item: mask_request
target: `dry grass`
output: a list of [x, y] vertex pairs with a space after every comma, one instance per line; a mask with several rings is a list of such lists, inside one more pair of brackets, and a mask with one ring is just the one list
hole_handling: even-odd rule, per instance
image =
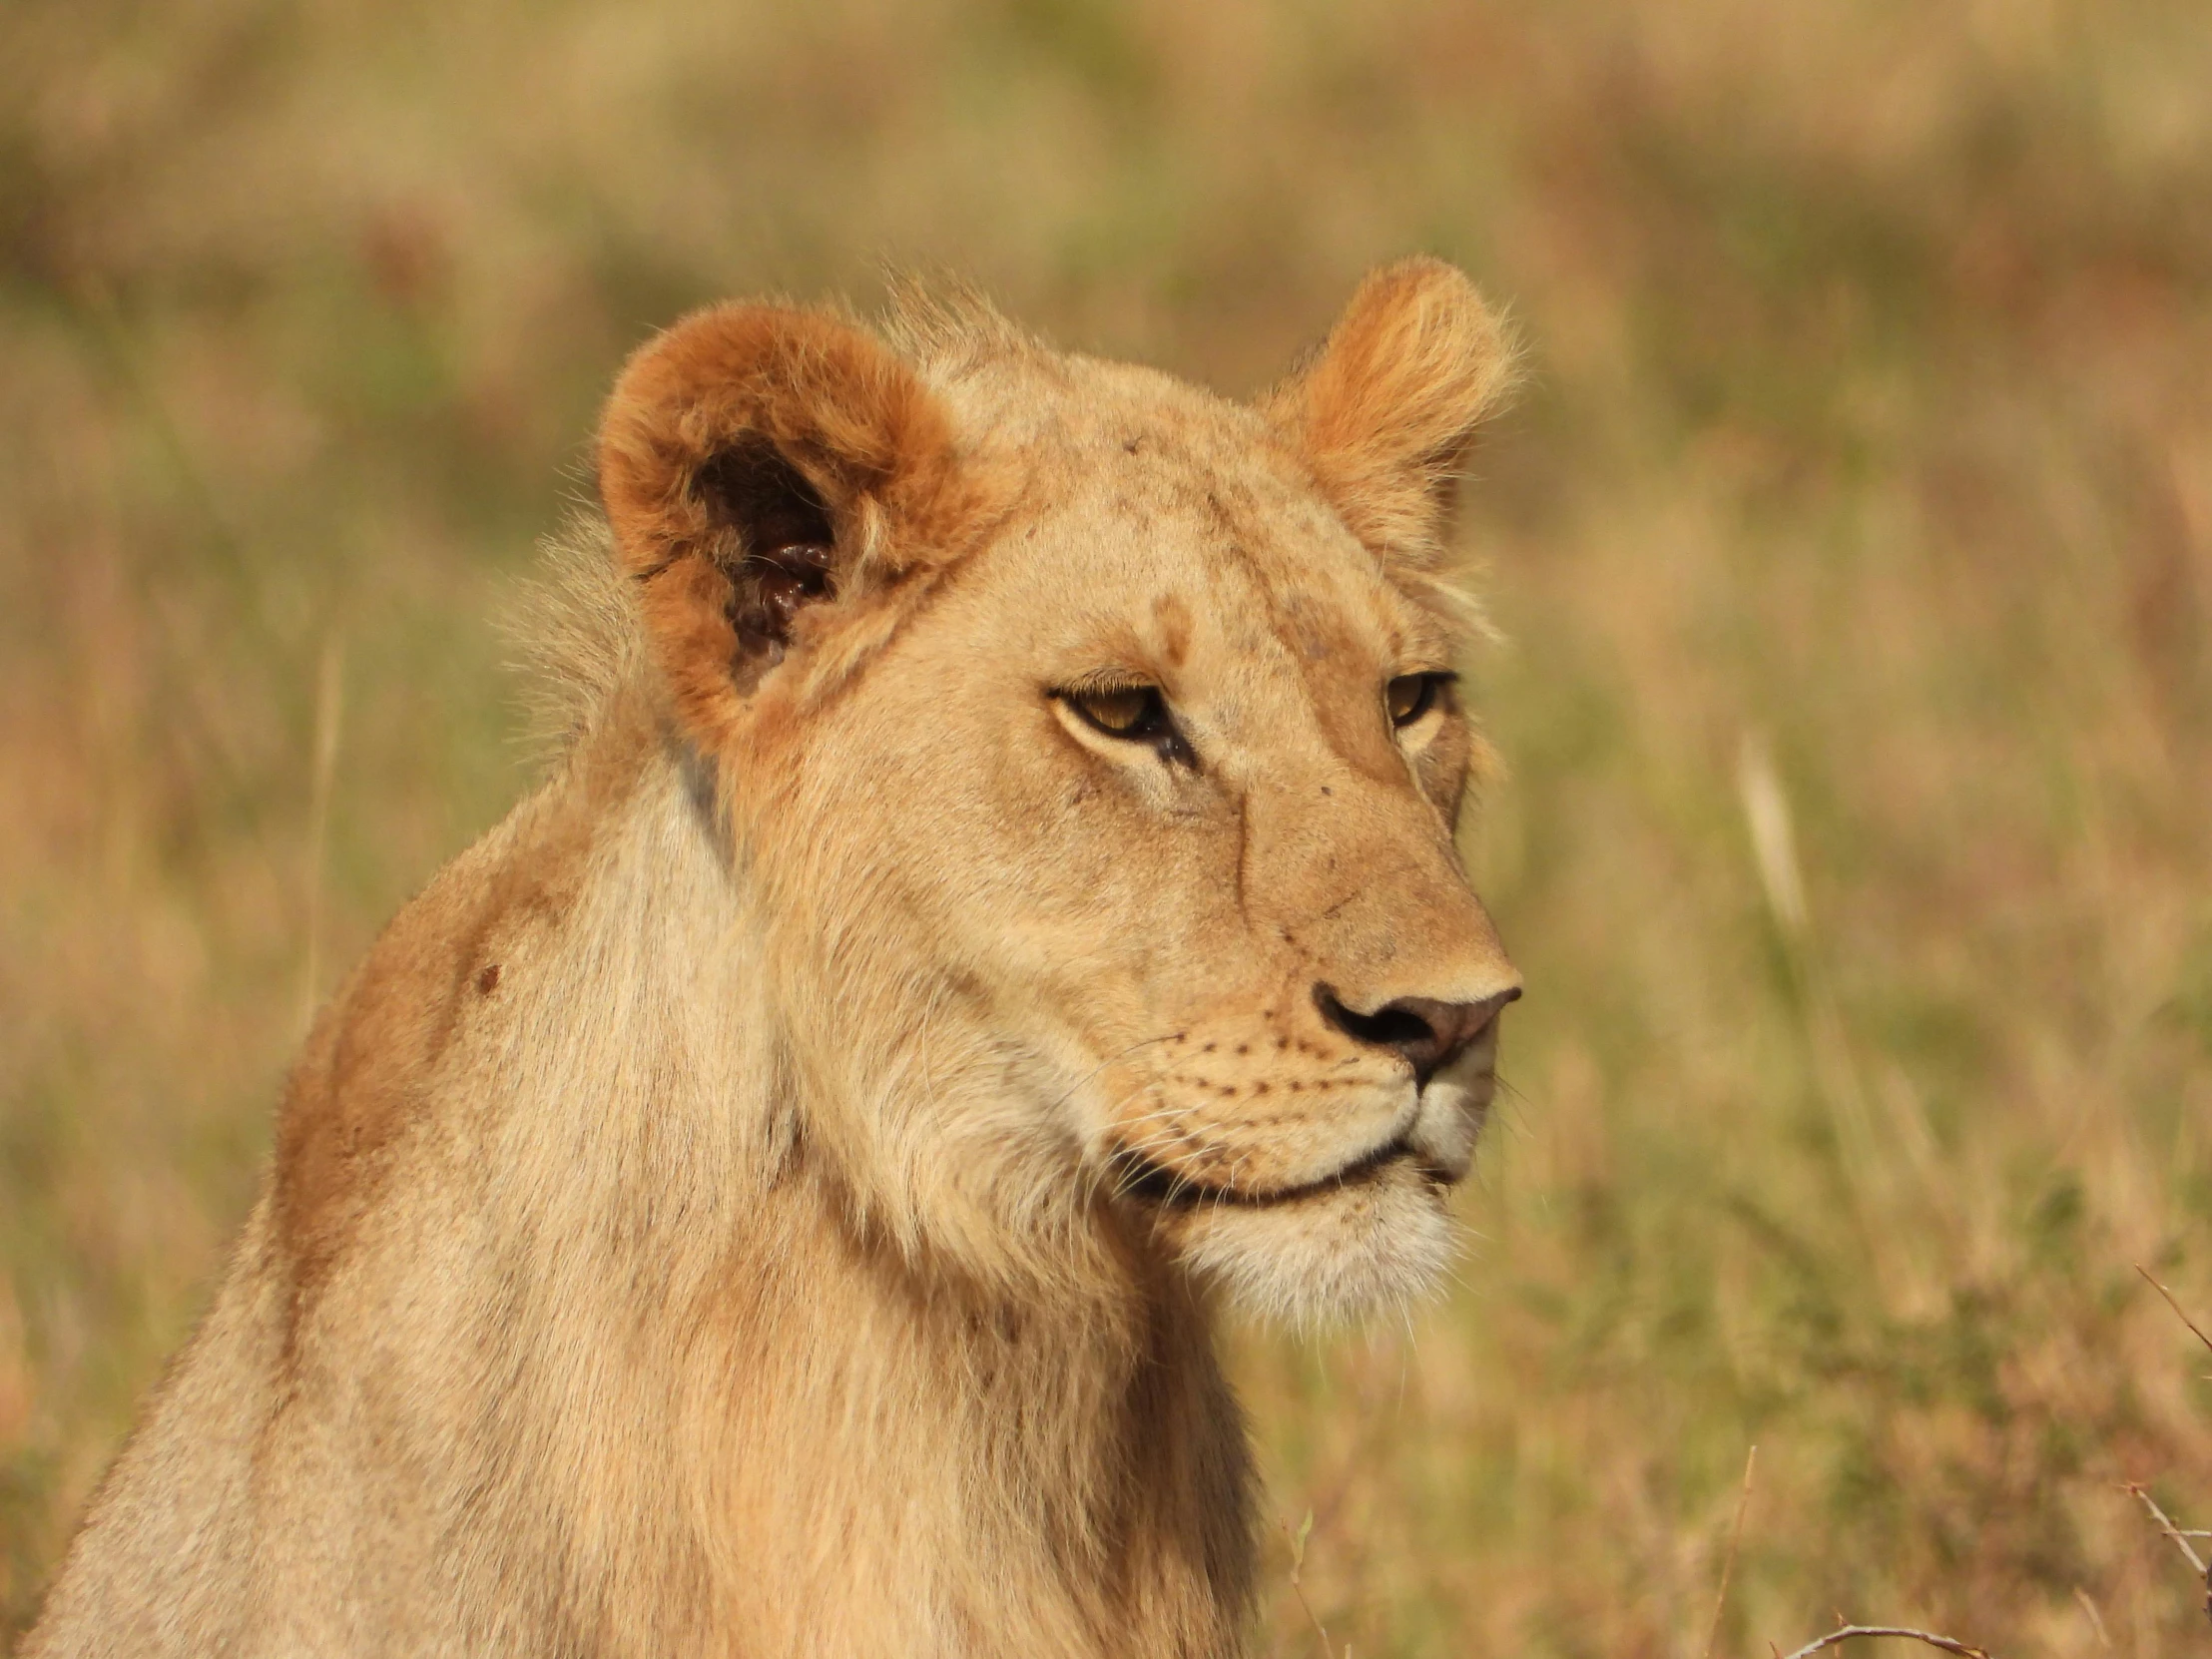
[[1936, 1629], [2003, 1655], [2198, 1652], [2204, 1594], [2120, 1483], [2140, 1479], [2181, 1528], [2212, 1523], [2212, 1394], [2190, 1337], [2130, 1264], [2212, 1315], [2212, 11], [2186, 0], [1610, 4], [1034, 0], [731, 7], [13, 0], [0, 14], [0, 1631], [19, 1620], [249, 1199], [276, 1082], [309, 995], [522, 782], [492, 613], [569, 496], [596, 397], [625, 347], [687, 302], [762, 287], [869, 292], [882, 257], [963, 269], [1064, 338], [1249, 388], [1321, 327], [1363, 265], [1419, 246], [1456, 258], [1513, 304], [1536, 351], [1535, 389], [1486, 455], [1471, 528], [1509, 644], [1478, 665], [1481, 699], [1510, 766], [1469, 848], [1532, 987], [1507, 1041], [1512, 1093], [1471, 1196], [1464, 1285], [1414, 1326], [1311, 1350], [1254, 1334], [1239, 1356], [1283, 1519], [1313, 1514], [1296, 1598], [1281, 1548], [1271, 1634], [1283, 1654], [1338, 1654], [1692, 1655], [1707, 1641], [1749, 1443], [1762, 1449], [1714, 1654], [1789, 1650], [1849, 1617]]

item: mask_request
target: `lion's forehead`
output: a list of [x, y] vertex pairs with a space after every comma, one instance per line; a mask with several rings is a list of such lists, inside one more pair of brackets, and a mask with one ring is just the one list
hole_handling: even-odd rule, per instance
[[1149, 366], [1080, 356], [1029, 351], [962, 363], [954, 373], [925, 373], [966, 445], [981, 448], [1005, 439], [1021, 445], [1049, 444], [1072, 452], [1103, 442], [1122, 442], [1133, 436], [1195, 449], [1265, 441], [1271, 428], [1253, 408]]
[[1140, 436], [1134, 452], [1118, 442], [1064, 450], [1041, 444], [1022, 458], [1021, 507], [998, 536], [997, 576], [1053, 598], [1047, 615], [1071, 630], [1093, 625], [1106, 616], [1152, 635], [1172, 667], [1198, 647], [1247, 655], [1284, 649], [1299, 661], [1316, 664], [1349, 657], [1363, 662], [1402, 654], [1439, 630], [1417, 605], [1395, 590], [1311, 484], [1258, 442], [1204, 452], [1146, 448]]
[[1043, 676], [1073, 680], [1118, 668], [1160, 684], [1201, 729], [1254, 755], [1300, 745], [1301, 733], [1374, 771], [1396, 765], [1377, 715], [1382, 678], [1448, 663], [1452, 641], [1441, 620], [1394, 585], [1323, 495], [1308, 467], [1260, 412], [1151, 369], [1056, 356], [995, 369], [953, 389], [957, 420], [972, 451], [1015, 475], [1014, 509], [995, 534], [969, 587], [983, 641], [1024, 640]]
[[1119, 666], [1210, 706], [1220, 720], [1266, 719], [1288, 695], [1303, 703], [1372, 702], [1382, 679], [1404, 669], [1441, 667], [1449, 646], [1437, 624], [1385, 581], [1370, 556], [1316, 505], [1266, 479], [1249, 491], [1239, 475], [1160, 465], [1146, 476], [1094, 478], [1039, 516], [1032, 533], [1010, 551], [1021, 566], [1016, 591], [1036, 637], [1071, 676]]
[[964, 445], [992, 466], [1016, 474], [1020, 514], [1071, 516], [1134, 527], [1178, 521], [1209, 532], [1184, 552], [1233, 551], [1264, 561], [1290, 543], [1350, 555], [1358, 546], [1279, 432], [1257, 410], [1151, 368], [1073, 356], [1009, 361], [943, 385]]

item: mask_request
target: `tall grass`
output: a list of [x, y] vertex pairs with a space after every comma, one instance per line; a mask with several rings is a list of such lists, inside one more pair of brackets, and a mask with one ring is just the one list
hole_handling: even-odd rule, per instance
[[2118, 1481], [2140, 1479], [2181, 1525], [2212, 1525], [2212, 1383], [2136, 1263], [2212, 1314], [2212, 11], [2180, 0], [1613, 4], [1033, 0], [724, 7], [14, 0], [0, 15], [0, 1632], [21, 1619], [247, 1206], [301, 1002], [523, 784], [493, 618], [533, 541], [577, 495], [595, 400], [625, 348], [685, 305], [730, 291], [874, 292], [884, 259], [962, 270], [1064, 340], [1250, 389], [1317, 333], [1367, 263], [1422, 247], [1459, 261], [1513, 307], [1536, 355], [1533, 389], [1482, 456], [1467, 532], [1507, 642], [1472, 667], [1509, 774], [1474, 816], [1467, 851], [1532, 987], [1506, 1038], [1510, 1090], [1465, 1209], [1475, 1239], [1452, 1297], [1402, 1328], [1311, 1348], [1249, 1332], [1238, 1351], [1279, 1516], [1270, 1637], [1284, 1654], [1339, 1654], [1695, 1655], [1704, 1649], [1750, 1443], [1761, 1448], [1715, 1654], [1792, 1647], [1844, 1615], [1942, 1627], [2007, 1655], [2196, 1652], [2203, 1594]]

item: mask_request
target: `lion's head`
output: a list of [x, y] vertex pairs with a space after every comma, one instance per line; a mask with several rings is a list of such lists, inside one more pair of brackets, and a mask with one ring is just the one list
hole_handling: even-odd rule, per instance
[[599, 441], [600, 490], [683, 744], [700, 758], [755, 922], [799, 1155], [824, 1159], [862, 1225], [1000, 1277], [1149, 1252], [1299, 1319], [1404, 1297], [1434, 1277], [1449, 1251], [1443, 1192], [1464, 1174], [1493, 1086], [1498, 1017], [1519, 983], [1454, 853], [1453, 830], [1476, 746], [1451, 672], [1468, 622], [1439, 571], [1455, 472], [1508, 374], [1499, 326], [1458, 272], [1419, 260], [1372, 276], [1313, 359], [1254, 407], [1143, 369], [1052, 352], [976, 306], [910, 306], [883, 336], [825, 312], [735, 303], [694, 314], [640, 350], [614, 390]]

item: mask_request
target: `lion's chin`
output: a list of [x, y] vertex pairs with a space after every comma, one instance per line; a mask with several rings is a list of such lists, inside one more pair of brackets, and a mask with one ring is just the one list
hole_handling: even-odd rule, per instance
[[1244, 1313], [1301, 1329], [1325, 1328], [1391, 1311], [1433, 1293], [1456, 1251], [1442, 1185], [1408, 1158], [1397, 1158], [1343, 1186], [1325, 1186], [1293, 1198], [1258, 1206], [1199, 1202], [1160, 1217], [1160, 1226], [1189, 1272], [1222, 1290]]

